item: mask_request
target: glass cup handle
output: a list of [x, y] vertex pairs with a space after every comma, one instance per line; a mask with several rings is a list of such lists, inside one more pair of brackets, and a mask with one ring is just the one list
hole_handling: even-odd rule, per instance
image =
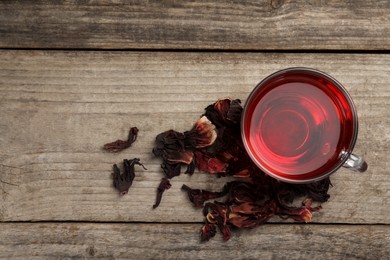
[[343, 165], [343, 167], [348, 168], [354, 171], [363, 172], [367, 171], [368, 165], [363, 158], [351, 153], [349, 157]]

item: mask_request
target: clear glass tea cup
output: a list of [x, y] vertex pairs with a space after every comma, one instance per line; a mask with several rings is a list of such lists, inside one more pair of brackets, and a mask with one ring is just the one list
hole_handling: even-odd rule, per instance
[[241, 130], [243, 142], [246, 150], [255, 164], [267, 174], [281, 181], [299, 184], [315, 182], [328, 176], [343, 166], [362, 173], [368, 167], [364, 159], [352, 153], [358, 135], [358, 119], [355, 105], [347, 91], [337, 80], [323, 72], [310, 68], [296, 67], [278, 71], [267, 77], [257, 85], [247, 99], [241, 119]]

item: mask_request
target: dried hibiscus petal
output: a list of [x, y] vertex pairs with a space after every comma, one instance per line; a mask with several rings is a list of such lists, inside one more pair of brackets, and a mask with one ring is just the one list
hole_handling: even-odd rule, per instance
[[187, 165], [187, 170], [186, 168], [185, 174], [189, 174], [192, 175], [194, 173], [196, 165], [195, 164], [195, 160], [192, 160], [190, 164]]
[[241, 116], [243, 109], [241, 105], [241, 101], [238, 99], [236, 99], [231, 101], [230, 106], [226, 114], [226, 119], [230, 121], [235, 124], [239, 124], [241, 120]]
[[192, 189], [186, 185], [182, 185], [182, 190], [186, 191], [190, 201], [192, 202], [194, 206], [199, 208], [203, 207], [204, 202], [208, 200], [215, 199], [223, 196], [227, 193], [225, 191], [217, 192], [213, 192], [205, 190], [196, 189]]
[[215, 236], [216, 232], [216, 226], [215, 224], [207, 223], [201, 229], [201, 241], [207, 241], [211, 238]]
[[226, 241], [230, 239], [231, 237], [231, 230], [228, 225], [220, 222], [217, 222], [217, 225], [219, 229], [223, 236], [223, 240]]
[[195, 151], [195, 162], [198, 169], [205, 172], [213, 174], [220, 173], [225, 173], [228, 166], [228, 164], [222, 161], [215, 157], [211, 157], [207, 155], [206, 151], [202, 150], [203, 151]]
[[259, 223], [256, 217], [252, 215], [244, 215], [233, 213], [232, 212], [229, 216], [229, 223], [236, 227], [241, 228], [252, 228], [258, 225]]
[[206, 116], [203, 116], [197, 121], [191, 130], [184, 133], [188, 142], [192, 147], [197, 148], [201, 148], [209, 146], [214, 143], [217, 137], [217, 134], [215, 130], [215, 127], [211, 122]]
[[319, 206], [315, 207], [311, 207], [312, 203], [312, 199], [305, 199], [302, 204], [302, 207], [289, 207], [284, 205], [280, 205], [280, 209], [279, 210], [278, 215], [283, 218], [291, 218], [297, 221], [310, 222], [311, 222], [312, 216], [312, 212], [320, 210], [323, 207]]
[[131, 127], [129, 131], [128, 139], [124, 141], [125, 140], [117, 140], [113, 142], [105, 144], [104, 147], [105, 150], [112, 152], [119, 152], [125, 149], [130, 147], [136, 140], [137, 139], [138, 131], [139, 131], [137, 127]]
[[321, 202], [325, 202], [329, 199], [330, 195], [328, 193], [329, 187], [332, 185], [329, 177], [320, 181], [309, 184], [306, 185], [307, 195], [315, 201]]
[[164, 160], [168, 161], [172, 163], [177, 163], [179, 162], [187, 164], [191, 163], [193, 157], [193, 153], [190, 149], [186, 144], [186, 138], [184, 134], [177, 132], [173, 130], [170, 130], [157, 135], [156, 139], [155, 146], [153, 150], [154, 155], [160, 157]]
[[278, 183], [278, 199], [282, 202], [288, 203], [292, 203], [295, 197], [303, 196], [307, 196], [311, 198], [315, 201], [321, 202], [325, 202], [329, 199], [330, 195], [328, 193], [329, 188], [331, 184], [329, 177], [324, 179], [313, 183], [307, 184], [298, 184]]
[[156, 201], [154, 205], [153, 206], [154, 209], [158, 207], [160, 205], [163, 193], [168, 189], [171, 188], [171, 185], [168, 179], [164, 178], [163, 178], [160, 183], [157, 189]]
[[180, 163], [173, 164], [163, 161], [162, 165], [161, 163], [161, 168], [162, 168], [166, 177], [170, 179], [176, 176], [180, 175], [181, 165]]
[[130, 160], [124, 159], [123, 161], [124, 169], [124, 173], [121, 174], [119, 169], [117, 165], [115, 163], [113, 166], [113, 184], [115, 188], [119, 191], [121, 195], [124, 195], [128, 193], [128, 191], [132, 184], [135, 177], [135, 167], [134, 167], [136, 164], [142, 166], [146, 171], [146, 169], [142, 163], [140, 163], [140, 159], [139, 158], [135, 158]]
[[228, 98], [226, 99], [221, 99], [205, 108], [206, 111], [204, 115], [214, 124], [219, 128], [220, 127], [230, 125], [238, 125], [240, 121], [242, 110], [241, 101], [238, 99], [232, 100]]

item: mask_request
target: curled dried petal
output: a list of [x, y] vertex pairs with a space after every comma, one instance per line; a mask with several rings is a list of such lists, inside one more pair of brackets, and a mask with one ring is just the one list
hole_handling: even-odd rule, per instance
[[284, 205], [280, 205], [280, 209], [278, 213], [282, 218], [291, 218], [297, 221], [299, 221], [310, 222], [312, 218], [312, 212], [320, 210], [322, 207], [320, 206], [312, 208], [311, 206], [312, 204], [312, 199], [308, 198], [303, 201], [302, 206], [303, 207], [288, 207]]
[[297, 212], [291, 213], [286, 216], [286, 218], [291, 218], [295, 220], [295, 221], [299, 221], [306, 222], [306, 223], [311, 222], [312, 217], [312, 213], [309, 209], [305, 208], [304, 208]]
[[258, 194], [256, 186], [250, 183], [242, 182], [238, 181], [234, 181], [227, 184], [228, 190], [228, 196], [227, 201], [231, 203], [238, 204], [244, 203], [247, 202], [254, 202], [258, 200], [262, 200], [264, 196], [262, 195], [264, 194]]
[[[162, 158], [163, 162], [161, 166], [167, 178], [172, 178], [176, 176], [180, 175], [181, 164], [185, 164], [189, 165], [193, 163], [194, 154], [186, 143], [186, 138], [184, 134], [177, 132], [173, 130], [169, 130], [160, 134], [156, 136], [155, 146], [153, 150], [154, 155]], [[188, 166], [188, 172], [194, 171], [193, 166]]]
[[226, 120], [228, 111], [230, 107], [231, 99], [229, 98], [225, 98], [227, 99], [221, 99], [217, 101], [214, 105], [214, 109], [218, 112], [219, 116], [224, 120]]
[[125, 159], [123, 160], [124, 168], [124, 173], [120, 174], [120, 170], [116, 164], [113, 165], [113, 183], [114, 187], [118, 190], [121, 195], [123, 195], [127, 194], [129, 189], [132, 185], [133, 181], [135, 177], [135, 169], [134, 167], [136, 164], [141, 166], [146, 170], [145, 166], [141, 163], [139, 158], [135, 158], [130, 160]]
[[160, 134], [156, 136], [155, 146], [153, 150], [154, 155], [163, 158], [163, 159], [172, 163], [179, 162], [183, 163], [188, 164], [192, 161], [193, 156], [193, 152], [186, 147], [184, 134], [177, 132], [173, 130], [169, 130]]
[[213, 192], [205, 190], [196, 189], [192, 189], [186, 185], [182, 185], [182, 190], [186, 191], [190, 201], [192, 202], [194, 206], [199, 208], [203, 207], [204, 202], [211, 199], [215, 199], [223, 196], [226, 194], [222, 191], [223, 192]]
[[192, 160], [190, 164], [187, 165], [187, 170], [186, 168], [185, 174], [189, 174], [192, 175], [194, 173], [196, 165], [195, 164], [195, 160]]
[[196, 165], [199, 170], [213, 174], [218, 173], [225, 173], [228, 166], [228, 164], [222, 161], [215, 157], [211, 157], [207, 155], [205, 151], [195, 151], [195, 155], [196, 159], [195, 158]]
[[135, 142], [137, 138], [138, 132], [139, 131], [137, 127], [131, 127], [129, 131], [128, 139], [124, 141], [125, 140], [117, 140], [113, 142], [105, 144], [104, 147], [104, 149], [110, 152], [116, 153], [128, 148]]
[[234, 226], [241, 228], [252, 228], [258, 225], [258, 221], [252, 216], [248, 215], [243, 215], [232, 213], [229, 215], [229, 219], [228, 222]]
[[330, 195], [329, 196], [328, 191], [331, 185], [332, 185], [329, 177], [326, 178], [317, 182], [311, 183], [312, 184], [307, 184], [306, 189], [308, 190], [307, 192], [309, 197], [316, 201], [321, 202], [325, 202], [329, 199]]
[[183, 150], [185, 151], [178, 151], [174, 152], [174, 151], [171, 152], [166, 155], [166, 160], [170, 163], [180, 163], [189, 164], [192, 162], [194, 154], [193, 152], [188, 150]]
[[216, 214], [213, 214], [209, 213], [206, 215], [206, 219], [208, 223], [213, 223], [213, 224], [217, 223], [217, 219], [218, 219]]
[[209, 239], [215, 236], [216, 232], [216, 226], [215, 224], [207, 223], [201, 229], [201, 241], [209, 241]]
[[163, 169], [165, 176], [169, 179], [170, 179], [176, 176], [180, 175], [181, 165], [180, 163], [172, 164], [165, 161], [163, 161], [162, 165], [161, 163], [161, 168]]
[[213, 144], [217, 137], [217, 134], [215, 130], [215, 127], [211, 122], [206, 116], [203, 116], [196, 122], [193, 128], [189, 131], [184, 133], [187, 139], [188, 143], [192, 146], [196, 148], [203, 148], [209, 146]]
[[232, 100], [229, 98], [221, 99], [216, 102], [212, 105], [208, 106], [205, 110], [206, 110], [205, 114], [211, 121], [214, 124], [219, 128], [220, 127], [228, 125], [239, 125], [242, 111], [241, 101], [238, 99]]
[[244, 203], [234, 206], [231, 207], [231, 211], [232, 213], [249, 214], [255, 214], [256, 212], [255, 207], [256, 209], [256, 205], [255, 205], [251, 202], [248, 202]]
[[217, 202], [212, 203], [210, 202], [206, 203], [203, 210], [203, 214], [206, 216], [211, 213], [217, 220], [218, 218], [218, 222], [223, 222], [221, 223], [226, 224], [227, 221], [227, 217], [230, 212], [230, 208], [225, 203], [221, 203], [216, 201]]
[[153, 209], [157, 208], [160, 205], [163, 193], [168, 189], [171, 188], [171, 185], [168, 179], [164, 178], [163, 178], [160, 183], [157, 189], [156, 201], [154, 205], [153, 204]]
[[239, 124], [241, 120], [241, 116], [243, 109], [241, 105], [241, 101], [238, 99], [236, 99], [231, 101], [229, 109], [227, 112], [226, 117], [226, 119], [234, 123], [235, 124]]
[[218, 222], [217, 225], [220, 231], [223, 235], [223, 240], [226, 241], [230, 239], [231, 237], [231, 231], [228, 225], [225, 223]]

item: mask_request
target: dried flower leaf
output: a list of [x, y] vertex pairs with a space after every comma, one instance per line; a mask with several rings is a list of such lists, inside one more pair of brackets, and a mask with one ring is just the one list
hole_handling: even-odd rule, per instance
[[217, 134], [215, 130], [215, 127], [211, 122], [206, 116], [202, 116], [195, 124], [191, 130], [187, 132], [184, 133], [188, 141], [191, 145], [192, 147], [199, 148], [203, 148], [209, 146], [213, 144], [217, 137]]
[[163, 177], [157, 189], [156, 201], [154, 205], [153, 204], [153, 209], [157, 208], [160, 205], [163, 193], [168, 189], [171, 188], [171, 185], [168, 179], [164, 178]]
[[177, 152], [171, 152], [167, 157], [167, 161], [170, 163], [178, 163], [189, 164], [192, 162], [194, 154], [193, 152], [188, 150], [183, 150], [185, 151]]
[[131, 127], [129, 131], [128, 139], [124, 141], [125, 140], [117, 140], [113, 142], [105, 144], [104, 147], [104, 149], [110, 152], [116, 153], [128, 148], [136, 141], [137, 137], [139, 131], [137, 127]]
[[226, 126], [239, 125], [242, 111], [241, 101], [238, 99], [232, 100], [228, 98], [226, 99], [221, 99], [213, 104], [206, 107], [205, 111], [206, 111], [204, 115], [215, 125], [219, 128], [219, 127]]
[[278, 213], [282, 218], [291, 218], [297, 221], [307, 222], [311, 222], [312, 216], [312, 212], [318, 211], [322, 208], [321, 206], [315, 207], [311, 207], [312, 203], [312, 199], [305, 199], [302, 204], [302, 207], [290, 207], [283, 205], [281, 205]]
[[186, 138], [184, 134], [177, 132], [173, 130], [169, 130], [158, 135], [156, 138], [155, 146], [153, 150], [154, 155], [160, 157], [164, 160], [173, 163], [177, 163], [179, 162], [187, 164], [191, 163], [193, 157], [193, 153], [186, 143]]
[[124, 169], [124, 173], [121, 174], [119, 169], [117, 165], [115, 163], [113, 166], [113, 183], [114, 187], [118, 190], [121, 195], [124, 195], [128, 193], [128, 191], [132, 184], [135, 177], [135, 167], [134, 167], [136, 164], [141, 166], [146, 170], [145, 166], [141, 163], [139, 158], [135, 158], [130, 160], [124, 159], [123, 161]]
[[239, 124], [241, 120], [241, 116], [243, 109], [241, 105], [241, 101], [238, 99], [236, 99], [231, 101], [230, 106], [226, 114], [226, 119], [230, 121], [235, 124]]
[[208, 200], [215, 199], [224, 196], [226, 193], [226, 191], [217, 192], [213, 192], [205, 190], [196, 189], [192, 189], [186, 185], [183, 185], [182, 188], [183, 191], [186, 191], [190, 201], [192, 202], [194, 206], [199, 208], [203, 207], [204, 202]]
[[207, 155], [205, 151], [195, 151], [195, 157], [196, 167], [200, 170], [209, 173], [213, 174], [220, 173], [225, 173], [228, 166], [228, 164], [222, 161], [215, 157], [211, 157]]
[[231, 230], [227, 224], [224, 224], [220, 222], [217, 222], [217, 225], [219, 229], [223, 236], [223, 240], [226, 241], [228, 241], [231, 237]]
[[206, 223], [201, 229], [201, 241], [209, 241], [209, 239], [215, 236], [216, 232], [216, 225], [214, 224]]
[[192, 160], [190, 164], [187, 165], [187, 170], [186, 168], [185, 174], [189, 174], [192, 175], [194, 173], [196, 165], [195, 164], [195, 160]]
[[180, 175], [181, 165], [180, 163], [173, 164], [163, 161], [162, 165], [161, 163], [161, 168], [162, 168], [166, 177], [166, 178], [170, 179], [176, 176]]

